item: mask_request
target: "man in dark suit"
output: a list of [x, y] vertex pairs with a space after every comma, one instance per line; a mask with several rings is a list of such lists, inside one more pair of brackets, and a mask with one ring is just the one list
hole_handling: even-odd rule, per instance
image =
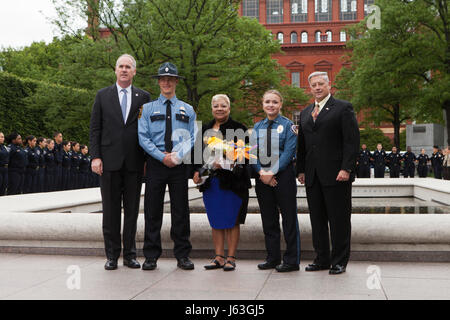
[[103, 231], [107, 261], [105, 265], [105, 270], [112, 270], [117, 269], [117, 261], [121, 252], [121, 217], [122, 199], [124, 211], [123, 244], [123, 253], [124, 265], [133, 268], [140, 268], [140, 264], [136, 259], [136, 245], [135, 241], [144, 163], [144, 153], [139, 145], [137, 132], [138, 118], [141, 106], [150, 101], [150, 93], [132, 86], [132, 80], [136, 73], [136, 61], [132, 56], [125, 54], [117, 60], [115, 72], [117, 80], [116, 84], [100, 90], [97, 94], [92, 110], [90, 128], [90, 149], [92, 157], [92, 171], [101, 176], [100, 183], [103, 211]]
[[[315, 103], [308, 106], [301, 112], [298, 131], [297, 172], [298, 179], [302, 184], [306, 184], [306, 191], [312, 229], [313, 244], [316, 254], [314, 262], [306, 267], [305, 271], [329, 270], [329, 274], [339, 274], [345, 272], [350, 254], [351, 226], [351, 210], [352, 206], [351, 197], [352, 185], [359, 146], [359, 129], [352, 105], [346, 101], [335, 99], [330, 93], [330, 83], [326, 72], [314, 72], [308, 78]], [[332, 249], [330, 255], [329, 228], [330, 230]]]

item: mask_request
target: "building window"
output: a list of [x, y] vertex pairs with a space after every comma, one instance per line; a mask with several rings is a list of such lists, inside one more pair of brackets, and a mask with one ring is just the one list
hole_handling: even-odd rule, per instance
[[366, 16], [372, 12], [369, 12], [369, 7], [374, 4], [374, 0], [364, 0], [364, 16]]
[[327, 31], [326, 33], [327, 37], [327, 42], [332, 42], [332, 32], [331, 31]]
[[320, 31], [316, 31], [315, 36], [315, 42], [321, 42], [321, 33]]
[[291, 83], [292, 87], [294, 87], [299, 88], [300, 86], [300, 72], [292, 72], [291, 75]]
[[347, 31], [341, 31], [340, 34], [340, 40], [341, 42], [345, 42], [347, 41], [346, 32]]
[[259, 0], [243, 0], [242, 4], [243, 10], [243, 16], [256, 18], [259, 22]]
[[307, 22], [307, 0], [292, 0], [290, 1], [291, 5], [291, 22]]
[[315, 0], [315, 20], [318, 21], [331, 21], [332, 19], [332, 0]]
[[301, 43], [308, 43], [308, 33], [305, 31], [301, 33]]
[[296, 32], [292, 32], [290, 36], [291, 43], [297, 43], [298, 41], [298, 36]]
[[283, 1], [281, 0], [267, 0], [266, 4], [267, 6], [267, 23], [270, 24], [283, 23]]
[[357, 1], [355, 0], [341, 0], [339, 1], [340, 5], [340, 20], [356, 20], [357, 18]]
[[280, 33], [277, 33], [277, 38], [278, 40], [281, 44], [284, 43], [284, 34], [282, 32], [278, 32]]

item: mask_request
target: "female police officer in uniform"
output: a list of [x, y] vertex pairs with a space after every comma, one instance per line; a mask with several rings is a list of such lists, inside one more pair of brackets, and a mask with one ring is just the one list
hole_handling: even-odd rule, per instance
[[12, 195], [21, 194], [23, 191], [23, 186], [25, 170], [27, 163], [27, 154], [22, 147], [22, 140], [21, 136], [17, 133], [11, 133], [8, 137], [8, 142], [12, 143], [8, 147], [10, 153], [10, 157], [8, 169], [8, 195]]
[[[279, 114], [282, 107], [282, 96], [277, 90], [268, 90], [263, 97], [263, 108], [267, 117], [255, 125], [251, 138], [251, 144], [257, 143], [258, 147], [258, 158], [257, 163], [252, 165], [259, 177], [256, 181], [256, 193], [260, 208], [267, 253], [266, 261], [258, 265], [259, 270], [275, 268], [279, 272], [299, 271], [300, 255], [300, 233], [298, 224], [296, 195], [297, 189], [295, 173], [292, 162], [296, 151], [296, 136], [293, 123], [288, 119]], [[284, 236], [286, 243], [286, 248], [281, 265], [279, 211], [281, 211]]]
[[0, 133], [0, 196], [6, 195], [5, 194], [8, 181], [8, 169], [9, 157], [9, 153], [8, 149], [4, 146], [4, 142], [5, 138], [3, 133], [1, 131]]

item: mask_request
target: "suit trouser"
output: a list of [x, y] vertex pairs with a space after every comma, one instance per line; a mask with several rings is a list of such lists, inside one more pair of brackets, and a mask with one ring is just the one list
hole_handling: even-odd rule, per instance
[[186, 166], [182, 164], [173, 168], [169, 168], [159, 161], [149, 157], [147, 161], [146, 174], [147, 178], [146, 182], [144, 210], [145, 214], [145, 234], [143, 251], [146, 258], [158, 259], [162, 255], [161, 234], [161, 230], [163, 219], [163, 215], [164, 197], [167, 184], [169, 188], [171, 214], [171, 225], [170, 236], [174, 243], [174, 254], [177, 259], [188, 257], [192, 249], [190, 241], [190, 216], [188, 198], [188, 182], [186, 170]]
[[443, 176], [444, 180], [450, 180], [450, 166], [444, 166], [443, 169]]
[[281, 211], [283, 232], [286, 243], [286, 250], [283, 257], [283, 262], [287, 264], [296, 265], [300, 264], [300, 234], [297, 213], [297, 201], [296, 197], [297, 189], [296, 180], [293, 166], [289, 165], [286, 169], [276, 175], [277, 183], [276, 187], [269, 186], [256, 179], [256, 191], [258, 202], [260, 209], [267, 253], [266, 261], [273, 263], [278, 263], [281, 261], [280, 238], [280, 228], [279, 217]]
[[[313, 246], [317, 255], [313, 263], [326, 266], [340, 264], [346, 266], [350, 256], [351, 234], [351, 214], [352, 202], [351, 200], [352, 186], [351, 182], [339, 182], [335, 185], [331, 186], [323, 186], [320, 182], [316, 173], [312, 185], [306, 187], [306, 191], [312, 229]], [[330, 256], [330, 246], [329, 235], [331, 236], [332, 251]]]
[[437, 179], [442, 179], [442, 167], [433, 167], [434, 177]]
[[2, 196], [6, 194], [6, 191], [8, 183], [8, 168], [4, 167], [0, 167], [0, 196]]
[[100, 187], [102, 196], [103, 216], [103, 232], [106, 256], [110, 259], [118, 259], [121, 252], [121, 233], [122, 211], [122, 201], [123, 203], [124, 218], [123, 235], [123, 257], [126, 259], [132, 259], [136, 258], [136, 236], [137, 222], [139, 211], [139, 203], [142, 184], [141, 185], [142, 172], [126, 171], [125, 164], [119, 171], [104, 171], [100, 179]]

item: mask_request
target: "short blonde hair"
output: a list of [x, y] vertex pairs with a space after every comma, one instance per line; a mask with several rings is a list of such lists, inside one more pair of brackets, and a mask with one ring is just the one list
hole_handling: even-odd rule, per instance
[[231, 107], [230, 101], [229, 97], [225, 94], [217, 94], [212, 97], [211, 105], [213, 105], [214, 101], [220, 100], [224, 100], [227, 103], [228, 107]]
[[273, 94], [277, 95], [280, 99], [280, 102], [283, 103], [283, 98], [281, 94], [278, 90], [272, 89], [270, 89], [265, 92], [263, 96], [263, 101], [264, 99], [264, 97], [268, 94]]

